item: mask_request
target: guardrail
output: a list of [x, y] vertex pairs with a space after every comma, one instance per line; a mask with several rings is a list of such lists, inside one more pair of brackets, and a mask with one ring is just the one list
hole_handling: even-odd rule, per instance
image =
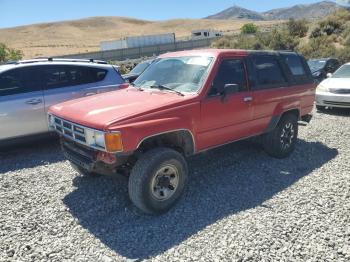
[[157, 45], [134, 48], [120, 49], [104, 51], [92, 52], [76, 54], [60, 56], [60, 58], [79, 58], [94, 59], [108, 61], [121, 61], [129, 59], [137, 59], [137, 58], [153, 56], [168, 52], [188, 50], [206, 47], [209, 47], [213, 41], [218, 38], [208, 38], [206, 39], [193, 40], [174, 42], [176, 43]]

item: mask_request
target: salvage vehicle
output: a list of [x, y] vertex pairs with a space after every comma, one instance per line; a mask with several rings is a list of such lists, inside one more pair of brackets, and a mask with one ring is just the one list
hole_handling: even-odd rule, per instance
[[125, 74], [122, 75], [122, 76], [126, 82], [132, 83], [147, 69], [154, 60], [146, 60], [136, 65], [129, 73]]
[[326, 110], [326, 107], [331, 108], [350, 108], [350, 63], [348, 63], [339, 68], [334, 74], [328, 74], [328, 78], [319, 84], [316, 90], [316, 108], [320, 111]]
[[322, 59], [312, 59], [308, 61], [308, 64], [311, 70], [313, 76], [316, 81], [316, 82], [320, 83], [322, 81], [327, 78], [327, 74], [329, 73], [333, 73], [339, 68], [341, 64], [338, 59], [334, 58], [326, 58]]
[[61, 134], [63, 151], [66, 157], [79, 172], [86, 175], [102, 174], [109, 175], [121, 173], [128, 175], [129, 179], [128, 191], [131, 201], [142, 211], [149, 214], [156, 214], [166, 212], [178, 201], [186, 185], [188, 171], [186, 157], [232, 142], [260, 135], [263, 146], [267, 153], [276, 158], [284, 158], [289, 156], [295, 148], [298, 134], [298, 124], [305, 124], [310, 121], [315, 97], [315, 85], [309, 68], [304, 58], [293, 52], [261, 52], [253, 51], [209, 49], [162, 54], [129, 88], [103, 95], [79, 99], [53, 106], [49, 111], [49, 121], [51, 128]]
[[49, 107], [55, 104], [72, 99], [96, 94], [119, 89], [124, 83], [124, 81], [115, 67], [102, 61], [71, 59], [57, 59], [50, 58], [46, 59], [38, 59], [21, 61], [0, 65], [0, 145], [15, 143], [22, 139], [27, 140], [31, 138], [41, 137], [49, 132], [47, 118], [47, 111]]

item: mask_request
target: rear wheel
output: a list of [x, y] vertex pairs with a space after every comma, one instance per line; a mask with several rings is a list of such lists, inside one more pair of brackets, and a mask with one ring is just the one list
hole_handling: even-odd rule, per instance
[[273, 131], [263, 136], [263, 146], [265, 151], [270, 155], [276, 158], [286, 158], [294, 151], [297, 140], [298, 132], [298, 120], [296, 116], [292, 114], [288, 114], [283, 116], [276, 127]]
[[144, 153], [136, 163], [131, 172], [129, 179], [129, 195], [131, 200], [138, 209], [148, 214], [159, 214], [167, 211], [178, 201], [182, 194], [186, 185], [188, 169], [187, 168], [187, 164], [183, 156], [176, 151], [168, 148], [157, 148]]

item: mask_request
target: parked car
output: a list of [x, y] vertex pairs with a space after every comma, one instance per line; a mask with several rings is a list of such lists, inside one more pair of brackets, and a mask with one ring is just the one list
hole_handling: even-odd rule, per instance
[[340, 61], [334, 58], [326, 58], [324, 59], [313, 59], [308, 61], [309, 66], [311, 70], [312, 74], [314, 78], [318, 83], [322, 81], [326, 78], [328, 73], [333, 73], [341, 66]]
[[145, 71], [154, 60], [149, 60], [142, 62], [137, 65], [127, 74], [122, 75], [122, 76], [127, 82], [132, 83]]
[[49, 111], [49, 125], [61, 135], [63, 151], [66, 157], [79, 172], [86, 175], [100, 174], [111, 175], [119, 173], [129, 174], [129, 195], [133, 203], [141, 210], [147, 213], [154, 214], [165, 212], [177, 201], [185, 188], [188, 170], [186, 161], [187, 157], [228, 143], [254, 136], [261, 136], [263, 146], [268, 154], [277, 158], [284, 158], [289, 156], [295, 148], [298, 134], [298, 121], [310, 122], [315, 97], [315, 84], [305, 58], [293, 52], [266, 52], [211, 49], [213, 50], [195, 50], [163, 54], [135, 81], [133, 86], [120, 91], [67, 102], [51, 107]]
[[72, 99], [87, 96], [118, 89], [125, 82], [113, 66], [101, 61], [58, 59], [38, 59], [17, 62], [0, 66], [0, 144], [8, 143], [23, 137], [34, 136], [40, 135], [48, 132], [47, 109], [51, 106], [58, 103]]
[[339, 68], [334, 74], [329, 74], [327, 79], [321, 82], [318, 86], [316, 90], [316, 106], [319, 111], [323, 110], [328, 107], [350, 108], [350, 63], [348, 63]]

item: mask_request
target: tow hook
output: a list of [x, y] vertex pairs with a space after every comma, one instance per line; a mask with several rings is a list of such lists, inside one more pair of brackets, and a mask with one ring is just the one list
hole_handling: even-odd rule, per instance
[[117, 160], [115, 155], [110, 153], [104, 152], [99, 151], [96, 156], [97, 160], [105, 163], [110, 165], [115, 164]]

